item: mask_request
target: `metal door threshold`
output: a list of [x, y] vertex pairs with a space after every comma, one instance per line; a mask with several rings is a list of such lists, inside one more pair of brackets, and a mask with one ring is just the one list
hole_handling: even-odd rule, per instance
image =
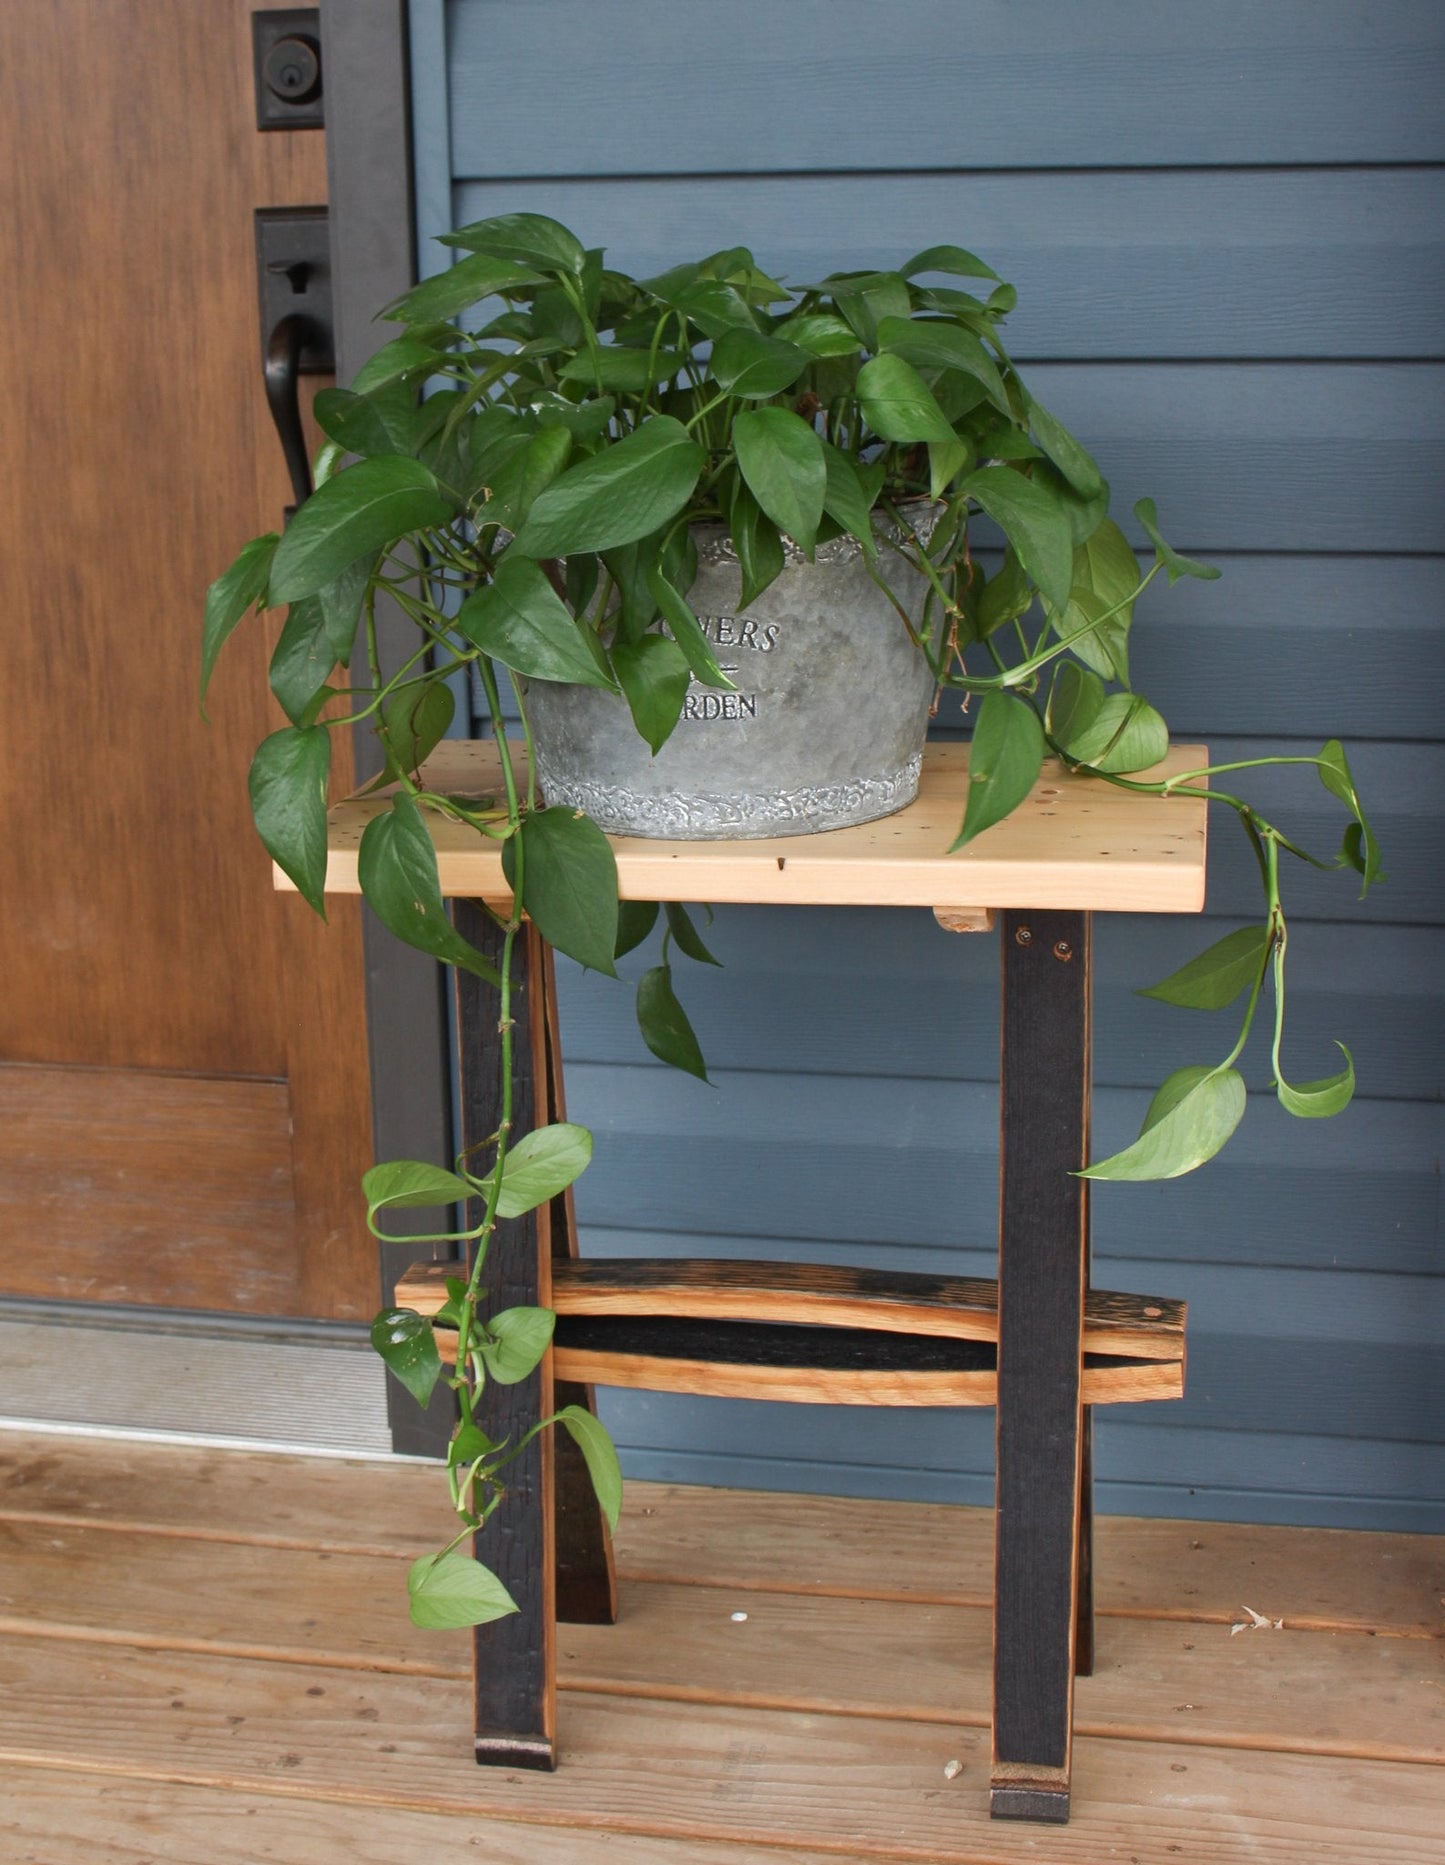
[[163, 1439], [224, 1447], [381, 1456], [391, 1453], [383, 1366], [370, 1348], [364, 1328], [352, 1325], [134, 1309], [89, 1309], [70, 1304], [9, 1300], [0, 1305], [0, 1426]]

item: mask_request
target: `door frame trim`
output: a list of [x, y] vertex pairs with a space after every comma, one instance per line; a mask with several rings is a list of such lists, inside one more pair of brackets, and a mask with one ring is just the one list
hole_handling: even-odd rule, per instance
[[[321, 13], [332, 268], [338, 379], [346, 383], [393, 332], [374, 321], [377, 309], [409, 288], [417, 276], [407, 0], [322, 0]], [[437, 962], [393, 939], [366, 908], [363, 923], [374, 1157], [404, 1157], [451, 1163], [452, 1075], [444, 974]], [[390, 1420], [397, 1452], [444, 1455], [450, 1424], [423, 1412], [388, 1380]], [[380, 1246], [383, 1299], [390, 1302], [396, 1280], [411, 1262], [434, 1254], [429, 1246]], [[410, 652], [410, 627], [398, 611], [377, 604], [378, 635], [383, 658], [393, 657], [404, 639]], [[374, 736], [358, 730], [354, 737], [357, 782], [364, 782], [381, 768]], [[426, 1228], [425, 1214], [417, 1213], [416, 1229]]]

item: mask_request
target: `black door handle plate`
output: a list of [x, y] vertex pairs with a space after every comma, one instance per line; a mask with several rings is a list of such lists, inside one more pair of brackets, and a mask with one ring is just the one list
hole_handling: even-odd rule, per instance
[[262, 357], [268, 403], [280, 437], [297, 505], [305, 501], [311, 487], [307, 447], [299, 413], [298, 379], [301, 374], [333, 374], [335, 366], [328, 218], [323, 206], [258, 210], [255, 217]]

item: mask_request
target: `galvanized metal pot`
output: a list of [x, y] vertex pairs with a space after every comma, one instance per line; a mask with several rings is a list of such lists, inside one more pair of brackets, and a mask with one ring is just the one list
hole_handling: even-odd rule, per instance
[[[740, 612], [741, 573], [731, 539], [721, 526], [695, 527], [699, 569], [689, 600], [737, 692], [727, 693], [693, 683], [675, 732], [654, 758], [638, 735], [624, 701], [602, 690], [529, 681], [526, 696], [545, 802], [584, 809], [606, 832], [670, 839], [754, 838], [798, 835], [866, 822], [904, 808], [916, 795], [933, 678], [894, 607], [872, 580], [857, 541], [845, 536], [819, 546], [813, 564], [789, 543], [784, 571], [745, 612]], [[887, 580], [912, 614], [921, 612], [925, 580], [885, 550]], [[913, 520], [922, 536], [932, 524], [932, 507]]]

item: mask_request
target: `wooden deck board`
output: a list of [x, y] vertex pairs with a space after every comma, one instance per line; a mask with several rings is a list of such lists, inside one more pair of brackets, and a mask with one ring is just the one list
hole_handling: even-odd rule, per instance
[[274, 1798], [266, 1794], [168, 1784], [162, 1797], [152, 1781], [67, 1771], [62, 1782], [51, 1768], [0, 1766], [0, 1840], [6, 1865], [198, 1865], [399, 1865], [399, 1861], [485, 1859], [488, 1865], [685, 1865], [869, 1865], [862, 1857], [787, 1848], [704, 1844], [627, 1834], [590, 1833], [584, 1858], [575, 1832], [456, 1814], [437, 1814], [316, 1799]]
[[[561, 1627], [561, 1770], [549, 1778], [474, 1767], [465, 1638], [416, 1633], [402, 1615], [402, 1568], [436, 1521], [435, 1469], [13, 1434], [0, 1435], [0, 1850], [19, 1865], [266, 1860], [337, 1865], [481, 1848], [504, 1865], [813, 1865], [911, 1859], [934, 1865], [1097, 1865], [1131, 1858], [1157, 1865], [1444, 1865], [1439, 1545], [1416, 1537], [1104, 1520], [1099, 1574], [1108, 1601], [1097, 1676], [1079, 1683], [1074, 1819], [1065, 1830], [991, 1824], [987, 1817], [988, 1523], [985, 1512], [632, 1485], [620, 1543], [623, 1619], [618, 1628]], [[1286, 1627], [1230, 1635], [1248, 1605]]]
[[[345, 1459], [297, 1458], [110, 1440], [104, 1447], [104, 1481], [97, 1478], [97, 1452], [69, 1435], [0, 1431], [0, 1520], [107, 1525], [202, 1539], [414, 1556], [436, 1546], [453, 1522], [434, 1466]], [[992, 1512], [981, 1509], [631, 1483], [617, 1541], [619, 1572], [635, 1579], [982, 1605], [990, 1600], [993, 1551]], [[1383, 1635], [1434, 1637], [1445, 1631], [1445, 1541], [1428, 1536], [1311, 1529], [1306, 1559], [1297, 1529], [1106, 1516], [1097, 1523], [1097, 1599], [1100, 1612], [1232, 1624], [1245, 1604], [1300, 1629], [1356, 1629]]]
[[[394, 1557], [250, 1547], [220, 1561], [211, 1543], [0, 1521], [0, 1636], [32, 1636], [462, 1680], [470, 1674], [467, 1635], [419, 1632], [403, 1611], [403, 1560]], [[987, 1607], [623, 1580], [620, 1628], [564, 1625], [559, 1631], [559, 1672], [564, 1689], [985, 1727], [988, 1722], [991, 1624]], [[1165, 1741], [1220, 1742], [1308, 1753], [1429, 1761], [1445, 1753], [1445, 1696], [1438, 1649], [1432, 1642], [1291, 1629], [1233, 1635], [1227, 1626], [1130, 1617], [1113, 1620], [1101, 1632], [1097, 1673], [1079, 1685], [1078, 1723], [1081, 1732]], [[178, 1624], [175, 1600], [187, 1601], [186, 1624]]]
[[[372, 1806], [495, 1817], [575, 1830], [583, 1859], [590, 1833], [627, 1832], [710, 1843], [785, 1844], [942, 1865], [1037, 1857], [1038, 1833], [992, 1829], [986, 1813], [988, 1734], [975, 1728], [699, 1704], [688, 1707], [636, 1697], [569, 1695], [562, 1706], [560, 1768], [554, 1776], [476, 1768], [471, 1758], [470, 1689], [467, 1683], [160, 1652], [64, 1644], [13, 1638], [0, 1655], [0, 1763], [52, 1758], [61, 1769]], [[1172, 1844], [1203, 1865], [1360, 1865], [1363, 1858], [1440, 1865], [1439, 1771], [1389, 1762], [1352, 1761], [1346, 1780], [1335, 1758], [1082, 1737], [1076, 1745], [1076, 1816], [1048, 1842], [1050, 1865], [1097, 1865], [1129, 1854], [1164, 1860]], [[963, 1765], [952, 1781], [943, 1772], [953, 1758]]]

